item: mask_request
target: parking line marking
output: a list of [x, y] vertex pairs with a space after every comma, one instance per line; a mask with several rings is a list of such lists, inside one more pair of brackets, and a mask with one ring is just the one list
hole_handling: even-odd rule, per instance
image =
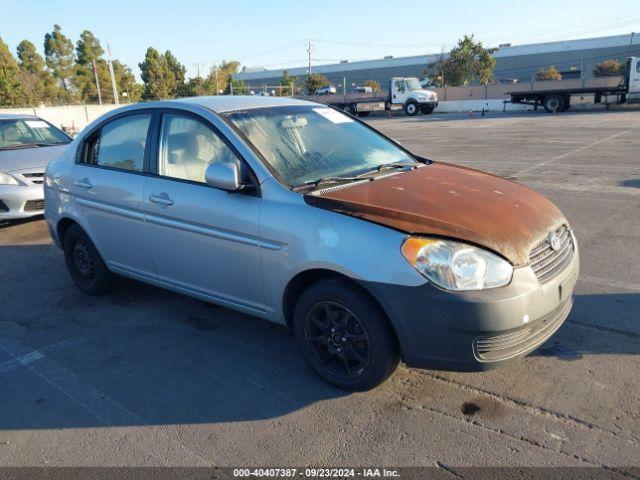
[[614, 134], [604, 138], [600, 139], [578, 148], [557, 156], [536, 164], [531, 165], [514, 173], [513, 176], [518, 176], [528, 172], [539, 167], [546, 165], [589, 149], [595, 146], [600, 144], [614, 139], [618, 137], [631, 131], [633, 129], [629, 129]]
[[598, 285], [621, 289], [628, 290], [636, 292], [640, 292], [640, 284], [631, 283], [622, 281], [606, 279], [598, 277], [590, 276], [581, 274], [578, 279], [586, 282]]
[[527, 184], [529, 186], [536, 189], [542, 189], [579, 192], [600, 193], [634, 196], [640, 195], [640, 189], [609, 185], [598, 186], [596, 185], [588, 186], [572, 184], [561, 184], [542, 181], [523, 179], [517, 179], [518, 182]]
[[[40, 378], [75, 403], [101, 423], [108, 427], [121, 431], [120, 425], [132, 425], [149, 426], [149, 423], [139, 416], [94, 387], [84, 381], [72, 372], [59, 365], [56, 361], [39, 352], [41, 358], [23, 363], [20, 359], [37, 357], [32, 352], [18, 357], [4, 346], [0, 344], [0, 348], [16, 361], [23, 365]], [[200, 463], [210, 467], [210, 462], [164, 432], [157, 432], [179, 447], [181, 452], [186, 452]], [[154, 452], [145, 448], [148, 453], [162, 461]]]
[[89, 339], [96, 336], [101, 332], [97, 331], [89, 335], [82, 337], [71, 337], [38, 350], [32, 351], [17, 357], [10, 353], [9, 354], [14, 357], [13, 359], [0, 364], [0, 375], [7, 372], [44, 358], [44, 352], [58, 352], [78, 345], [85, 342]]

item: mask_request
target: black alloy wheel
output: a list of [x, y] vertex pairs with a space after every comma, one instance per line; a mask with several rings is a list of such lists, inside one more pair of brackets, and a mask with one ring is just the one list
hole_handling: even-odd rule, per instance
[[305, 340], [327, 372], [335, 376], [356, 377], [362, 374], [370, 363], [371, 352], [368, 335], [357, 316], [344, 306], [333, 302], [324, 301], [316, 304], [308, 312], [305, 321]]

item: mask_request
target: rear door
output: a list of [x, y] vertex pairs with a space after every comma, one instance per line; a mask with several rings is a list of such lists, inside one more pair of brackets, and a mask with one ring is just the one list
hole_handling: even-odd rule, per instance
[[261, 312], [264, 308], [260, 274], [258, 225], [261, 197], [255, 193], [227, 192], [207, 186], [204, 178], [206, 167], [213, 162], [237, 162], [246, 174], [248, 167], [231, 146], [207, 120], [187, 112], [175, 111], [163, 111], [154, 141], [157, 148], [151, 161], [156, 173], [147, 179], [144, 195], [144, 208], [150, 247], [158, 275], [158, 279], [175, 287], [253, 312]]
[[88, 136], [80, 148], [80, 154], [74, 166], [68, 187], [73, 196], [84, 228], [97, 247], [107, 265], [112, 269], [146, 277], [155, 277], [155, 271], [149, 251], [143, 211], [143, 195], [146, 172], [148, 168], [148, 153], [149, 135], [153, 114], [149, 111], [124, 114], [108, 121]]

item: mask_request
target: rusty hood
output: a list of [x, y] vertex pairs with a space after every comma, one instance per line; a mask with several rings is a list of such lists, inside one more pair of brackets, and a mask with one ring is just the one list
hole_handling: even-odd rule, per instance
[[305, 196], [305, 201], [310, 205], [357, 217], [408, 233], [440, 236], [458, 239], [482, 246], [500, 254], [516, 265], [527, 264], [530, 249], [544, 239], [552, 229], [556, 229], [566, 221], [559, 209], [549, 200], [529, 188], [499, 177], [472, 169], [439, 162], [434, 162], [413, 170], [396, 173], [370, 181], [319, 190]]

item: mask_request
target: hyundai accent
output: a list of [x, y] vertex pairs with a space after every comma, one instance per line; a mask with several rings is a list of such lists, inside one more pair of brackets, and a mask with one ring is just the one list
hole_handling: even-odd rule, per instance
[[305, 360], [320, 377], [338, 388], [365, 391], [389, 378], [401, 360], [411, 367], [469, 371], [490, 369], [528, 354], [549, 338], [568, 317], [579, 268], [578, 244], [566, 218], [553, 203], [525, 186], [476, 170], [419, 157], [352, 116], [317, 103], [274, 97], [218, 96], [129, 105], [104, 115], [76, 137], [64, 156], [50, 164], [46, 172], [46, 220], [54, 241], [62, 248], [70, 274], [79, 288], [93, 295], [113, 288], [118, 274], [289, 326]]

